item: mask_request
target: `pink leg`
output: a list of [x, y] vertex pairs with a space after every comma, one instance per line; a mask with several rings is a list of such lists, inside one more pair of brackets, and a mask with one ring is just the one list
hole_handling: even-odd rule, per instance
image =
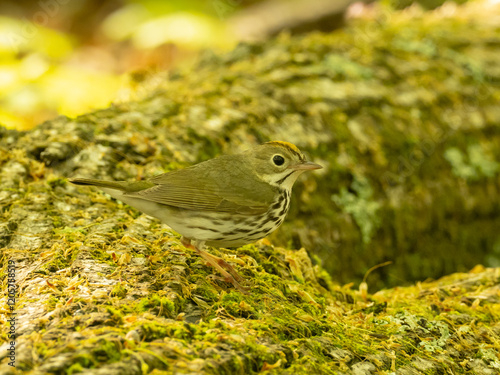
[[223, 276], [226, 281], [232, 283], [232, 285], [243, 293], [248, 294], [248, 288], [244, 287], [240, 284], [245, 281], [243, 277], [241, 277], [231, 265], [221, 258], [213, 255], [201, 249], [203, 247], [203, 243], [197, 243], [193, 244], [189, 239], [182, 237], [181, 241], [184, 246], [192, 249], [196, 252], [206, 261], [220, 272]]

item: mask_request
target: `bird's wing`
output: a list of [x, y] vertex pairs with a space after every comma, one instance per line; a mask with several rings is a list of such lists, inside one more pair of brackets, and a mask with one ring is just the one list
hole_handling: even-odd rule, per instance
[[[143, 190], [125, 193], [125, 195], [184, 209], [247, 214], [257, 214], [266, 212], [273, 200], [276, 192], [272, 186], [255, 178], [244, 164], [238, 163], [229, 163], [220, 157], [188, 168], [159, 175], [149, 180], [154, 186]], [[235, 164], [241, 165], [239, 169], [234, 168]]]

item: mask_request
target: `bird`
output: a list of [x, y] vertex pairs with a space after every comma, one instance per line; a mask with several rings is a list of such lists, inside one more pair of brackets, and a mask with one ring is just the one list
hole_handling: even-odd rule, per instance
[[237, 247], [258, 241], [276, 230], [283, 222], [289, 210], [292, 187], [299, 176], [304, 172], [322, 168], [322, 166], [307, 160], [304, 154], [292, 143], [281, 141], [271, 141], [253, 147], [241, 153], [224, 155], [181, 169], [172, 171], [144, 180], [130, 182], [126, 181], [111, 181], [83, 178], [68, 179], [72, 184], [98, 187], [110, 196], [160, 220], [182, 236], [181, 241], [185, 246], [192, 249], [222, 274], [225, 280], [232, 283], [234, 287], [247, 294], [248, 289], [242, 285], [244, 280], [231, 265], [219, 257], [213, 255], [204, 250], [207, 246], [216, 247]]

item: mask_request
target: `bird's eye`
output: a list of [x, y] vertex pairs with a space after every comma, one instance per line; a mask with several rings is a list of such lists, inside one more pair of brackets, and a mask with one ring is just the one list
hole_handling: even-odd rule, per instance
[[284, 164], [285, 160], [283, 156], [279, 155], [274, 155], [272, 160], [275, 165], [280, 166]]

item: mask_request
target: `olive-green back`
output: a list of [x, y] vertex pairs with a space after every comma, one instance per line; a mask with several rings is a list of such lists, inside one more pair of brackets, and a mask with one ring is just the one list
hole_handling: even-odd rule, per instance
[[259, 179], [245, 159], [244, 153], [239, 155], [226, 155], [200, 163], [184, 169], [167, 173], [154, 177], [148, 181], [155, 185], [143, 190], [125, 193], [126, 196], [139, 197], [143, 199], [183, 209], [248, 214], [257, 214], [266, 212], [278, 192], [276, 188]]

